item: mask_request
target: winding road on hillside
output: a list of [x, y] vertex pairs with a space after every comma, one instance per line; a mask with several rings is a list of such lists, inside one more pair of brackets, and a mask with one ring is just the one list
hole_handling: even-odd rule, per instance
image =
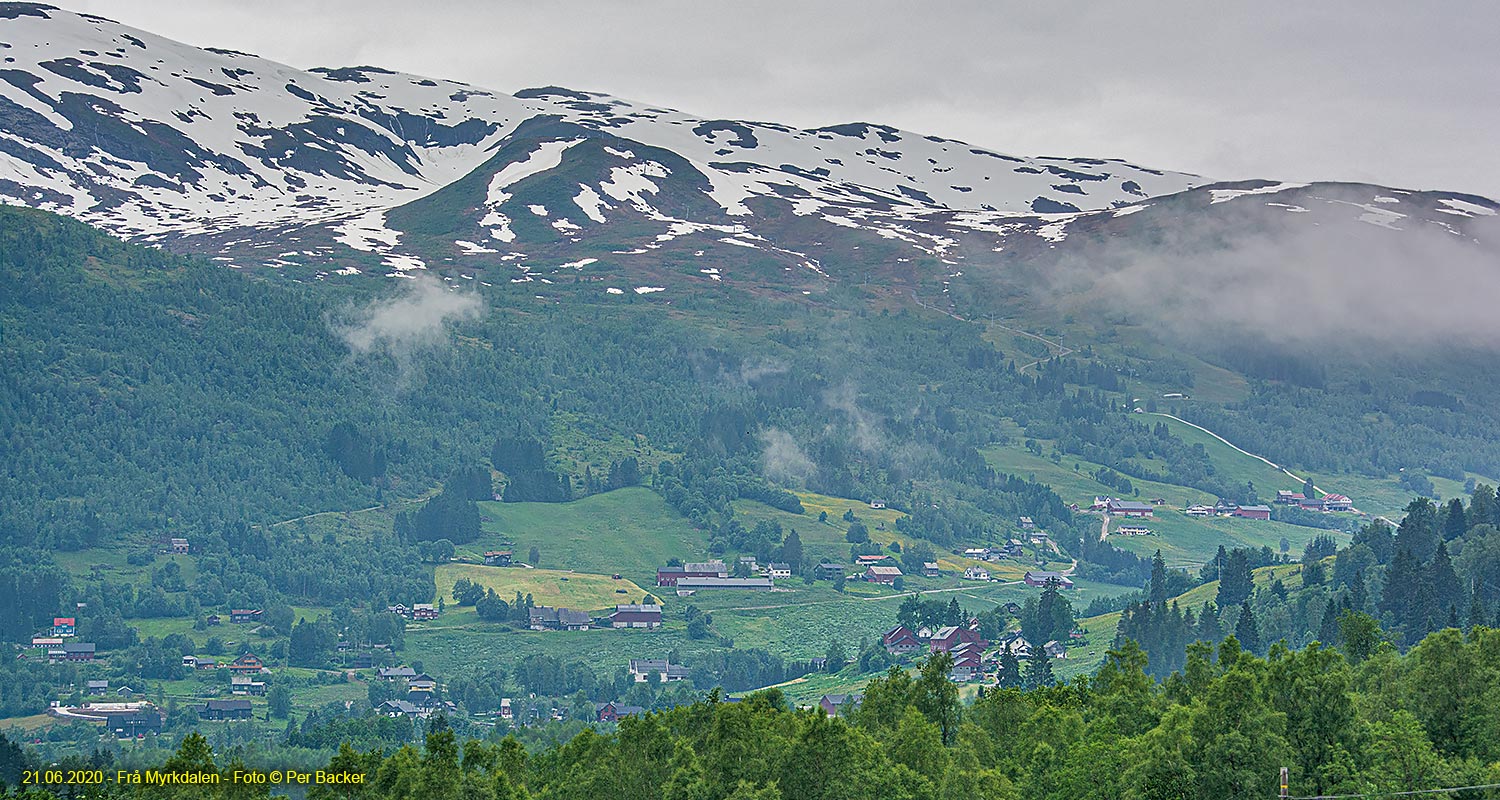
[[[1163, 417], [1174, 420], [1200, 431], [1210, 436], [1236, 451], [1266, 464], [1298, 482], [1305, 482], [1306, 479], [1293, 473], [1282, 466], [1260, 455], [1248, 451], [1230, 442], [1218, 434], [1202, 426], [1173, 415], [1159, 412], [1143, 412], [1149, 415]], [[1314, 490], [1319, 492], [1324, 491], [1315, 485]]]
[[[993, 321], [987, 321], [982, 324], [992, 325], [1012, 333], [1039, 341], [1051, 348], [1055, 348], [1057, 352], [1018, 367], [1016, 372], [1022, 372], [1052, 358], [1060, 357], [1073, 354], [1076, 350], [1038, 335]], [[950, 311], [936, 307], [925, 302], [913, 291], [911, 295], [913, 300], [920, 306], [926, 309], [938, 312], [962, 322], [977, 322], [962, 317]]]

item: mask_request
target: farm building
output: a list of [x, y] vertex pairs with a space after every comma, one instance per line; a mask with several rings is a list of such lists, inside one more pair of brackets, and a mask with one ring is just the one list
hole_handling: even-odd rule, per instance
[[916, 636], [904, 626], [898, 625], [882, 634], [882, 644], [888, 652], [897, 655], [901, 655], [913, 652], [920, 649], [921, 645]]
[[659, 568], [657, 572], [657, 586], [676, 586], [680, 580], [687, 578], [727, 578], [730, 572], [723, 561], [715, 560], [706, 562], [690, 562], [680, 567], [670, 566]]
[[858, 706], [863, 698], [863, 694], [826, 694], [819, 700], [819, 706], [829, 716], [837, 716], [847, 710]]
[[198, 708], [199, 719], [217, 721], [226, 720], [251, 719], [252, 709], [251, 701], [247, 699], [232, 699], [228, 700], [208, 700], [205, 705]]
[[816, 579], [823, 580], [833, 580], [845, 574], [845, 565], [837, 563], [824, 562], [816, 565], [814, 569], [814, 575]]
[[945, 626], [935, 631], [929, 641], [929, 645], [932, 652], [949, 652], [964, 644], [977, 644], [981, 650], [988, 644], [976, 631], [966, 627], [956, 626]]
[[686, 680], [690, 677], [690, 669], [684, 666], [671, 664], [668, 659], [630, 659], [628, 666], [628, 672], [636, 682], [646, 682], [655, 678], [662, 683]]
[[661, 605], [625, 604], [627, 605], [617, 605], [609, 617], [611, 628], [644, 628], [653, 629], [661, 627], [663, 618]]
[[864, 580], [868, 582], [886, 584], [892, 584], [898, 578], [902, 576], [900, 569], [893, 566], [881, 566], [877, 565], [868, 567], [864, 575]]
[[1349, 497], [1342, 495], [1329, 493], [1324, 495], [1322, 499], [1324, 510], [1330, 512], [1348, 512], [1353, 510], [1352, 501]]
[[1154, 509], [1150, 504], [1127, 500], [1109, 499], [1105, 508], [1108, 514], [1116, 516], [1143, 517], [1150, 517], [1154, 515]]
[[1056, 581], [1064, 589], [1073, 589], [1073, 582], [1067, 577], [1058, 572], [1048, 571], [1027, 571], [1023, 578], [1025, 584], [1034, 587], [1043, 587], [1050, 581]]
[[1269, 520], [1271, 517], [1271, 510], [1268, 506], [1262, 505], [1249, 505], [1247, 506], [1240, 506], [1233, 512], [1233, 516], [1241, 518], [1260, 520]]
[[584, 631], [590, 628], [593, 619], [585, 612], [572, 609], [543, 606], [537, 606], [530, 609], [529, 614], [529, 627], [535, 631], [550, 630]]
[[675, 585], [680, 595], [706, 589], [770, 590], [774, 585], [772, 579], [763, 577], [747, 578], [696, 577], [694, 578], [683, 578], [677, 581]]

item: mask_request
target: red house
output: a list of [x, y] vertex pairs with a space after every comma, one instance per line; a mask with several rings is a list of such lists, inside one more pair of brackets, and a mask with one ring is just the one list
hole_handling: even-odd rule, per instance
[[902, 574], [899, 568], [892, 566], [871, 566], [867, 568], [864, 577], [864, 581], [885, 584], [892, 584]]
[[882, 634], [882, 644], [888, 652], [897, 655], [907, 654], [920, 649], [921, 645], [916, 636], [904, 626], [899, 625]]
[[1233, 512], [1233, 516], [1242, 518], [1260, 520], [1270, 520], [1271, 516], [1271, 510], [1268, 506], [1260, 505], [1253, 505], [1251, 506], [1240, 506]]
[[614, 701], [596, 705], [596, 722], [617, 722], [621, 717], [636, 716], [644, 713], [644, 709], [638, 706], [626, 705]]
[[956, 626], [945, 626], [934, 632], [929, 642], [932, 652], [952, 652], [961, 645], [977, 645], [981, 651], [988, 643], [976, 631], [966, 627]]
[[681, 578], [727, 578], [729, 574], [728, 569], [724, 562], [716, 560], [707, 562], [690, 562], [680, 567], [667, 566], [659, 568], [657, 572], [657, 585], [665, 587], [675, 587]]

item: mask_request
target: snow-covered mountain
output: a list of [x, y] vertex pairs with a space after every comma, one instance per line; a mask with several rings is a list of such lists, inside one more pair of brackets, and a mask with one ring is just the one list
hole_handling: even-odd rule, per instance
[[[1283, 184], [1218, 185], [1193, 175], [1150, 169], [1111, 159], [1015, 157], [952, 140], [861, 123], [806, 130], [771, 123], [713, 120], [599, 94], [551, 87], [511, 94], [369, 67], [301, 70], [247, 54], [189, 46], [98, 17], [27, 3], [0, 3], [0, 200], [75, 216], [123, 237], [206, 254], [241, 267], [306, 268], [321, 277], [372, 271], [398, 275], [417, 268], [448, 267], [469, 278], [522, 282], [617, 269], [649, 276], [667, 270], [717, 282], [738, 266], [758, 280], [783, 273], [814, 282], [834, 280], [849, 265], [942, 264], [946, 278], [959, 274], [966, 258], [1058, 246], [1074, 230], [1112, 230], [1161, 197], [1185, 192], [1213, 214], [1276, 203], [1272, 194], [1307, 190]], [[1433, 197], [1413, 204], [1465, 237], [1462, 221], [1494, 211], [1494, 203], [1453, 194], [1454, 206]], [[1338, 211], [1396, 228], [1391, 191], [1373, 188], [1353, 200], [1341, 189]], [[716, 266], [693, 266], [707, 252]]]

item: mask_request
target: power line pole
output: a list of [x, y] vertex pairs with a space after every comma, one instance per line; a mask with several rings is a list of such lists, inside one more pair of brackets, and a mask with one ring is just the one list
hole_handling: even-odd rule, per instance
[[1279, 783], [1280, 787], [1279, 797], [1284, 800], [1290, 797], [1289, 792], [1289, 771], [1287, 767], [1280, 767]]

